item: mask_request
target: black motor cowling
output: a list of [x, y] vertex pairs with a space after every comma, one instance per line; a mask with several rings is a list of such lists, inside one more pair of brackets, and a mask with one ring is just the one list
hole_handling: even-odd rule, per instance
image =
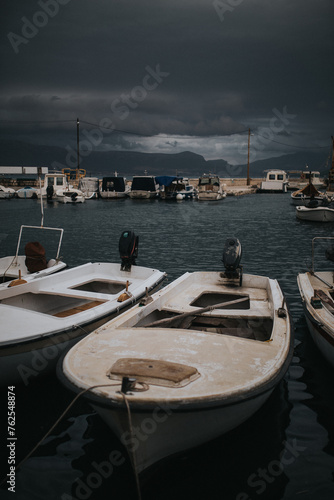
[[242, 255], [242, 250], [240, 241], [236, 238], [228, 238], [225, 242], [222, 261], [225, 267], [225, 274], [226, 278], [231, 279], [241, 279], [241, 268], [240, 264]]
[[119, 242], [119, 251], [121, 259], [121, 270], [129, 271], [131, 270], [131, 266], [136, 264], [135, 260], [138, 255], [138, 246], [139, 238], [131, 231], [124, 231], [121, 236]]

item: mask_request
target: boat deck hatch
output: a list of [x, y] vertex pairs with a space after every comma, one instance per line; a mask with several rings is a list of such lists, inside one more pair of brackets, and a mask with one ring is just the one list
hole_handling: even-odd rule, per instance
[[197, 379], [200, 375], [196, 368], [191, 366], [162, 360], [131, 358], [122, 358], [117, 360], [107, 372], [107, 376], [112, 379], [121, 380], [125, 377], [135, 378], [137, 382], [160, 386], [176, 388], [185, 386]]
[[[200, 307], [206, 307], [233, 301], [239, 299], [245, 299], [244, 301], [226, 306], [230, 309], [250, 309], [250, 303], [249, 296], [247, 295], [234, 294], [211, 292], [202, 292], [194, 301], [190, 303], [191, 306]], [[220, 308], [223, 309], [224, 305]]]
[[122, 291], [126, 288], [126, 282], [113, 281], [103, 280], [93, 280], [76, 286], [70, 287], [71, 289], [89, 292], [109, 294], [117, 294]]

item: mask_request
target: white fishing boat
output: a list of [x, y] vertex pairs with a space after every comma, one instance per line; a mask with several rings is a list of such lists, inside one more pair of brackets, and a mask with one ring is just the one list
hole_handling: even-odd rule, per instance
[[284, 170], [275, 169], [266, 171], [266, 177], [265, 181], [262, 181], [258, 192], [275, 193], [286, 193], [288, 188], [288, 178], [287, 174]]
[[130, 190], [130, 186], [126, 185], [126, 178], [117, 175], [116, 171], [114, 176], [107, 177], [103, 177], [99, 192], [101, 198], [106, 199], [110, 198], [112, 199], [125, 198], [128, 194]]
[[[55, 273], [65, 268], [66, 264], [60, 260], [60, 252], [63, 234], [63, 229], [40, 226], [32, 226], [22, 225], [20, 229], [15, 255], [7, 256], [0, 258], [0, 290], [11, 285], [23, 283], [45, 276]], [[31, 241], [31, 237], [48, 240], [52, 232], [58, 235], [57, 249], [52, 258], [47, 258], [43, 245], [38, 241]], [[20, 247], [25, 244], [25, 253], [20, 255]]]
[[226, 193], [223, 188], [220, 182], [219, 176], [210, 174], [203, 174], [199, 179], [197, 188], [198, 192], [197, 197], [199, 201], [215, 201], [220, 200], [226, 197]]
[[[321, 175], [319, 171], [304, 170], [300, 172], [300, 178], [292, 178], [294, 177], [289, 178], [289, 189], [301, 189], [307, 185], [311, 182], [316, 188], [320, 188], [324, 187], [324, 183], [320, 176]], [[307, 164], [306, 166], [307, 170], [308, 168]], [[292, 171], [293, 173], [297, 171]]]
[[149, 268], [134, 265], [137, 254], [138, 240], [132, 232], [128, 231], [122, 234], [119, 245], [122, 265], [114, 263], [89, 263], [13, 287], [1, 288], [0, 293], [0, 313], [1, 317], [0, 336], [0, 353], [2, 373], [1, 384], [6, 385], [18, 382], [28, 383], [39, 375], [45, 375], [55, 368], [56, 361], [61, 354], [81, 338], [94, 330], [130, 306], [160, 285], [165, 276], [164, 272]]
[[30, 186], [26, 186], [16, 191], [16, 196], [19, 198], [24, 199], [37, 198], [38, 192], [38, 190], [37, 189]]
[[156, 198], [158, 195], [159, 187], [154, 176], [150, 176], [144, 175], [146, 176], [134, 176], [132, 181], [131, 188], [128, 194], [129, 198], [140, 199], [147, 199]]
[[49, 200], [55, 199], [57, 195], [55, 194], [58, 190], [62, 189], [66, 190], [68, 187], [67, 175], [62, 172], [52, 172], [45, 174], [43, 184], [40, 188], [38, 192], [38, 198], [46, 198]]
[[285, 374], [293, 352], [292, 332], [286, 303], [278, 282], [265, 276], [243, 275], [240, 265], [241, 247], [238, 240], [232, 238], [226, 241], [223, 257], [225, 272], [197, 272], [185, 274], [151, 297], [100, 328], [73, 347], [58, 366], [58, 374], [65, 386], [76, 393], [87, 391], [84, 395], [126, 447], [133, 462], [136, 472], [140, 473], [162, 459], [209, 441], [234, 428], [249, 418], [263, 405]]
[[85, 202], [86, 199], [84, 193], [78, 189], [68, 187], [65, 189], [60, 189], [56, 191], [56, 199], [57, 201], [65, 204], [68, 203], [74, 204], [77, 203], [81, 203]]
[[[309, 272], [298, 274], [297, 281], [303, 305], [307, 325], [314, 342], [327, 361], [334, 367], [334, 279], [333, 270], [323, 271], [315, 271], [314, 267], [315, 251], [315, 245], [316, 241], [334, 240], [334, 237], [316, 237], [312, 239], [312, 266]], [[334, 262], [334, 245], [326, 250], [326, 256], [328, 260]]]
[[11, 188], [8, 188], [2, 185], [0, 185], [0, 199], [9, 199], [14, 197], [15, 195], [15, 190]]
[[318, 222], [334, 222], [334, 209], [324, 206], [316, 206], [312, 207], [306, 206], [296, 206], [296, 215], [298, 219], [303, 220]]

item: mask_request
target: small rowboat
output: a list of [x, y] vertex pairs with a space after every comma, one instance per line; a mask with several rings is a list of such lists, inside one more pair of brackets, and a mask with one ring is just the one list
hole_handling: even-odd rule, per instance
[[187, 273], [151, 297], [103, 326], [75, 345], [58, 365], [58, 374], [64, 385], [75, 393], [82, 393], [127, 448], [136, 473], [141, 473], [162, 459], [209, 441], [239, 425], [253, 415], [265, 402], [286, 373], [292, 355], [293, 345], [289, 314], [278, 282], [267, 277], [254, 275], [243, 275], [240, 267], [241, 247], [239, 241], [232, 238], [227, 241], [223, 259], [225, 266], [225, 272], [201, 272]]

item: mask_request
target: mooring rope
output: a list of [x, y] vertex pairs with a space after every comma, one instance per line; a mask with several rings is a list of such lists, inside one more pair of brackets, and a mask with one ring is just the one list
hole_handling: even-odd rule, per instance
[[[138, 499], [139, 500], [141, 500], [141, 494], [140, 485], [137, 466], [136, 461], [135, 450], [132, 450], [131, 453], [132, 464], [135, 476]], [[132, 440], [134, 436], [132, 422], [130, 406], [127, 399], [125, 392], [121, 392], [122, 395], [127, 409], [128, 418], [130, 434], [132, 434], [131, 435]]]

